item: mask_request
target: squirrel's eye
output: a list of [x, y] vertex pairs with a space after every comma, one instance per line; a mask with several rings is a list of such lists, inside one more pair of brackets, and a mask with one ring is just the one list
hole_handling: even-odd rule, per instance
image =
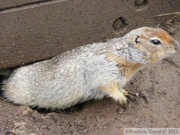
[[157, 39], [153, 39], [152, 41], [151, 39], [151, 43], [155, 44], [153, 45], [158, 45], [162, 43]]

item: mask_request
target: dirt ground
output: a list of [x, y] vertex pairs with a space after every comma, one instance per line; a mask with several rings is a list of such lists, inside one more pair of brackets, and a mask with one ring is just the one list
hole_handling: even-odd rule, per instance
[[[56, 112], [50, 111], [43, 111], [33, 110], [27, 107], [14, 105], [11, 103], [5, 101], [1, 95], [0, 98], [0, 135], [72, 135], [123, 135], [123, 131], [125, 127], [160, 127], [158, 128], [167, 127], [180, 128], [180, 56], [180, 48], [173, 56], [161, 61], [157, 64], [152, 65], [147, 67], [139, 72], [127, 86], [127, 89], [135, 93], [142, 93], [146, 96], [148, 103], [141, 97], [137, 97], [137, 102], [130, 102], [129, 107], [125, 112], [114, 102], [110, 99], [107, 98], [99, 101], [91, 101], [86, 103], [81, 110], [67, 111], [60, 111]], [[176, 18], [175, 21], [173, 19], [168, 21], [168, 22], [165, 26], [166, 30], [172, 33], [176, 40], [180, 43], [180, 28], [179, 19]]]

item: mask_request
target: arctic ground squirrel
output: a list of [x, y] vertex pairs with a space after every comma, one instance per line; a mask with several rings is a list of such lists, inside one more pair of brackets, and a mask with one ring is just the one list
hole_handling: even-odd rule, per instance
[[85, 101], [92, 99], [101, 99], [106, 96], [111, 98], [119, 104], [122, 105], [126, 104], [129, 92], [123, 88], [137, 71], [146, 65], [151, 63], [155, 63], [175, 52], [177, 48], [178, 44], [169, 34], [160, 28], [142, 27], [131, 31], [124, 36], [119, 38], [115, 38], [103, 43], [94, 43], [79, 47], [56, 56], [51, 59], [20, 67], [13, 72], [7, 80], [3, 81], [3, 94], [7, 100], [11, 101], [16, 104], [34, 106], [51, 109], [64, 109]]

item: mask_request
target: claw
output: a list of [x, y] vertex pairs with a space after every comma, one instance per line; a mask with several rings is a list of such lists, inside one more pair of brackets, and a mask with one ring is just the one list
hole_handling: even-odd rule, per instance
[[141, 98], [143, 98], [146, 103], [150, 102], [148, 101], [146, 95], [144, 95], [144, 94], [140, 92], [138, 96]]
[[137, 99], [138, 95], [137, 97], [137, 94], [129, 92], [128, 93], [127, 97], [129, 101], [136, 102], [139, 106], [139, 103]]
[[137, 99], [137, 98], [141, 98], [144, 99], [145, 102], [148, 103], [148, 101], [146, 97], [143, 93], [139, 92], [140, 93], [133, 93], [128, 91], [124, 89], [123, 90], [122, 92], [124, 96], [125, 95], [127, 97], [128, 101], [136, 102], [139, 106], [139, 103]]
[[136, 96], [129, 94], [127, 97], [129, 101], [136, 102], [139, 106], [139, 103], [137, 99], [137, 96]]

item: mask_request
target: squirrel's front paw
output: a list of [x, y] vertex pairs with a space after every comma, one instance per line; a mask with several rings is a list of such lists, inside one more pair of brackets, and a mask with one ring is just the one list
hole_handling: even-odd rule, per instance
[[119, 93], [115, 93], [111, 95], [111, 96], [115, 102], [116, 102], [120, 105], [122, 106], [126, 106], [128, 102], [126, 101], [128, 101], [126, 95], [123, 94], [125, 93], [117, 92]]
[[123, 88], [120, 92], [112, 94], [111, 96], [114, 100], [115, 101], [120, 105], [124, 107], [126, 107], [127, 106], [129, 102], [128, 103], [129, 99], [131, 101], [136, 101], [138, 103], [136, 99], [137, 97], [137, 95], [133, 93], [131, 93], [124, 89]]
[[136, 100], [135, 97], [136, 99], [136, 95], [127, 91], [127, 90], [121, 88], [120, 90], [119, 87], [120, 89], [119, 84], [117, 81], [113, 81], [115, 82], [110, 82], [108, 86], [108, 87], [103, 86], [99, 86], [99, 88], [98, 89], [102, 91], [103, 91], [116, 102], [123, 107], [126, 107], [128, 104], [128, 100]]

